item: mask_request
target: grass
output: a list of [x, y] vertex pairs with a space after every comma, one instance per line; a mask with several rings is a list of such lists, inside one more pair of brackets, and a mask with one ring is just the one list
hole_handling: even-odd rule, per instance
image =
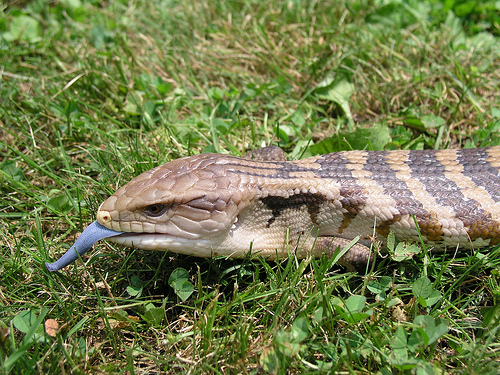
[[0, 373], [262, 373], [497, 374], [499, 365], [500, 267], [499, 247], [476, 252], [439, 255], [426, 251], [399, 262], [381, 258], [366, 275], [346, 273], [332, 265], [332, 259], [285, 260], [275, 263], [253, 260], [200, 259], [129, 249], [101, 242], [80, 261], [58, 274], [48, 274], [42, 263], [63, 253], [93, 217], [100, 203], [118, 187], [149, 168], [182, 156], [210, 151], [238, 154], [265, 144], [279, 144], [292, 158], [345, 149], [411, 149], [499, 145], [500, 15], [497, 2], [337, 1], [176, 1], [54, 2], [36, 1], [4, 3], [0, 26], [0, 172]]

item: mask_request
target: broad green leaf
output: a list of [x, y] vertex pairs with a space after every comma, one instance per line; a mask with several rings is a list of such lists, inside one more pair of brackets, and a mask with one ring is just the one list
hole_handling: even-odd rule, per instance
[[78, 22], [85, 22], [86, 18], [86, 11], [84, 7], [82, 5], [82, 1], [80, 0], [59, 0], [59, 1], [63, 6], [65, 8], [65, 12], [73, 19]]
[[212, 87], [208, 89], [207, 95], [211, 98], [212, 98], [216, 100], [222, 100], [227, 94], [224, 90], [219, 87]]
[[481, 309], [481, 312], [484, 318], [483, 321], [482, 326], [486, 328], [493, 329], [497, 326], [500, 321], [500, 303], [496, 303], [494, 306]]
[[32, 311], [28, 310], [23, 310], [18, 313], [13, 319], [13, 323], [15, 328], [24, 333], [27, 333], [36, 321], [36, 316]]
[[414, 244], [410, 244], [403, 242], [402, 242], [397, 245], [393, 255], [392, 259], [398, 262], [412, 258], [415, 254], [421, 253], [421, 249], [418, 245]]
[[283, 129], [283, 126], [279, 126], [276, 130], [276, 136], [280, 139], [281, 143], [286, 144], [288, 144], [290, 139], [285, 129]]
[[230, 127], [230, 123], [229, 123], [223, 119], [221, 118], [214, 118], [213, 121], [213, 125], [219, 134], [226, 135]]
[[82, 6], [81, 0], [59, 0], [65, 7], [69, 8], [74, 9], [78, 8]]
[[351, 295], [345, 302], [345, 307], [346, 311], [348, 311], [352, 313], [355, 312], [361, 312], [365, 306], [366, 301], [366, 297], [358, 295]]
[[420, 328], [415, 328], [411, 333], [408, 339], [408, 349], [413, 353], [417, 352], [420, 347], [424, 347], [427, 345], [428, 341], [428, 337], [424, 330]]
[[37, 42], [41, 40], [41, 27], [38, 21], [30, 16], [24, 15], [19, 15], [13, 19], [10, 28], [9, 32], [3, 34], [3, 38], [8, 41], [14, 41], [19, 40], [32, 43]]
[[353, 295], [346, 300], [344, 304], [344, 313], [340, 316], [348, 322], [352, 323], [356, 323], [360, 321], [365, 319], [370, 316], [372, 312], [371, 310], [363, 311], [366, 301], [366, 297], [358, 295]]
[[264, 370], [265, 371], [271, 374], [275, 374], [278, 373], [279, 367], [279, 363], [280, 364], [278, 356], [274, 348], [272, 347], [264, 349], [260, 356], [259, 361], [260, 364]]
[[166, 96], [172, 89], [173, 88], [173, 84], [170, 82], [161, 82], [157, 84], [156, 87], [158, 91], [162, 96]]
[[324, 316], [324, 310], [322, 306], [319, 306], [313, 314], [312, 316], [313, 318], [313, 322], [319, 323], [323, 320]]
[[296, 319], [292, 326], [291, 330], [293, 337], [294, 341], [299, 342], [299, 343], [306, 339], [309, 333], [309, 324], [305, 318], [303, 317], [298, 317], [300, 318]]
[[425, 307], [431, 306], [438, 302], [441, 297], [440, 292], [434, 289], [430, 281], [427, 277], [422, 277], [417, 279], [414, 284], [412, 288], [412, 292], [422, 306]]
[[143, 317], [149, 324], [154, 325], [160, 325], [163, 320], [165, 316], [165, 311], [163, 307], [152, 307], [154, 308], [149, 308], [143, 315]]
[[142, 283], [139, 277], [135, 275], [131, 277], [131, 283], [126, 289], [127, 293], [132, 297], [139, 297], [142, 293], [143, 288]]
[[350, 132], [340, 133], [332, 137], [327, 138], [309, 148], [312, 155], [325, 154], [338, 151], [347, 150], [362, 150], [366, 149], [373, 150], [383, 150], [385, 146], [391, 142], [391, 138], [390, 131], [387, 125], [383, 124], [376, 124], [369, 128], [356, 128], [354, 132]]
[[180, 287], [177, 291], [176, 289], [176, 293], [182, 301], [185, 301], [190, 297], [194, 290], [194, 286], [188, 281], [185, 281]]
[[3, 173], [11, 178], [15, 181], [19, 181], [23, 180], [24, 176], [22, 169], [17, 166], [17, 162], [14, 160], [9, 160], [7, 159], [1, 164], [0, 169]]
[[427, 337], [426, 345], [430, 345], [437, 341], [441, 336], [448, 332], [448, 327], [444, 324], [438, 319], [435, 320], [432, 316], [426, 315], [420, 315], [415, 318], [414, 323], [415, 324], [421, 327], [421, 328], [425, 333]]
[[428, 114], [430, 115], [424, 115], [419, 118], [426, 129], [436, 128], [442, 126], [446, 124], [446, 121], [441, 117]]
[[304, 113], [302, 109], [298, 108], [293, 114], [291, 117], [291, 121], [296, 125], [299, 127], [301, 127], [305, 124], [306, 120], [306, 114]]
[[383, 296], [385, 299], [385, 291], [389, 290], [392, 280], [392, 278], [388, 276], [384, 276], [377, 280], [373, 280], [368, 283], [367, 288], [374, 294]]
[[391, 231], [390, 231], [387, 237], [387, 241], [386, 246], [387, 251], [390, 252], [394, 251], [396, 240], [394, 233]]
[[491, 109], [491, 113], [494, 118], [496, 119], [500, 119], [500, 109], [493, 107]]
[[280, 352], [286, 356], [290, 357], [294, 356], [299, 353], [300, 347], [300, 342], [294, 340], [293, 332], [283, 331], [278, 331], [275, 336], [275, 341], [278, 345], [277, 348]]
[[177, 268], [177, 269], [173, 271], [168, 281], [169, 285], [173, 288], [177, 296], [184, 302], [190, 297], [194, 290], [193, 286], [189, 280], [189, 273], [185, 269], [181, 268]]
[[437, 303], [441, 298], [441, 293], [438, 291], [434, 289], [433, 290], [429, 296], [425, 298], [425, 305], [422, 304], [422, 306], [426, 307], [431, 306]]
[[55, 196], [51, 198], [47, 201], [47, 205], [57, 212], [63, 212], [68, 211], [71, 207], [69, 198], [67, 194], [66, 193], [62, 193], [62, 194]]
[[342, 78], [338, 79], [334, 79], [333, 76], [329, 75], [319, 83], [315, 91], [315, 93], [319, 98], [331, 101], [337, 104], [341, 108], [348, 120], [352, 123], [353, 119], [350, 109], [349, 105], [349, 101], [351, 97], [355, 90], [354, 85], [345, 79]]
[[424, 276], [416, 280], [412, 288], [412, 291], [415, 297], [424, 296], [422, 297], [427, 297], [432, 291], [432, 286], [431, 282], [428, 278]]
[[435, 364], [436, 368], [434, 368], [432, 363], [426, 363], [422, 361], [422, 362], [417, 365], [416, 370], [416, 375], [435, 375], [445, 373], [439, 367], [438, 363]]
[[478, 4], [478, 1], [466, 1], [464, 2], [460, 2], [454, 6], [454, 13], [459, 17], [463, 17], [468, 15], [472, 13]]
[[33, 341], [43, 342], [45, 339], [45, 335], [44, 328], [42, 323], [48, 310], [45, 308], [43, 308], [38, 317], [32, 311], [28, 310], [24, 310], [18, 313], [13, 319], [13, 323], [16, 329], [26, 334], [24, 335], [22, 342], [30, 345]]
[[404, 328], [400, 326], [397, 328], [395, 333], [390, 343], [393, 355], [398, 361], [402, 362], [408, 360], [407, 343], [407, 334]]

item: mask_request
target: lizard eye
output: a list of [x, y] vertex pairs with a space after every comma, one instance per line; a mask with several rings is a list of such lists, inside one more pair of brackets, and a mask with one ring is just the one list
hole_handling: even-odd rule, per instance
[[157, 204], [153, 204], [146, 207], [145, 206], [144, 212], [148, 215], [154, 217], [158, 217], [164, 214], [167, 209], [167, 206], [164, 204], [159, 203]]

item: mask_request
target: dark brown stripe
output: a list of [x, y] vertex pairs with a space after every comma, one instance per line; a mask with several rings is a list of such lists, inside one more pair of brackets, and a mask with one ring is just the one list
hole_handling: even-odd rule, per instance
[[339, 200], [343, 207], [346, 211], [343, 215], [343, 219], [338, 231], [340, 233], [349, 226], [351, 222], [363, 208], [365, 204], [366, 198], [365, 190], [362, 186], [358, 184], [358, 180], [352, 175], [352, 171], [345, 166], [351, 162], [340, 153], [335, 153], [326, 155], [316, 161], [321, 167], [316, 173], [322, 177], [331, 179], [340, 185], [340, 195]]
[[265, 204], [267, 208], [271, 210], [273, 216], [268, 220], [267, 227], [269, 228], [272, 223], [281, 215], [283, 210], [292, 209], [296, 210], [305, 205], [308, 211], [312, 223], [318, 225], [317, 218], [321, 205], [326, 201], [326, 197], [318, 193], [299, 193], [286, 198], [277, 196], [268, 196], [260, 200]]
[[[427, 192], [435, 198], [437, 204], [449, 207], [453, 210], [457, 218], [463, 222], [472, 241], [480, 238], [485, 239], [498, 236], [500, 232], [498, 223], [491, 218], [491, 214], [482, 208], [480, 203], [463, 195], [459, 187], [445, 176], [445, 168], [436, 158], [436, 152], [411, 152], [408, 164], [412, 171], [412, 177], [420, 180]], [[460, 163], [467, 169], [463, 173], [476, 183], [485, 181], [478, 175], [482, 173], [490, 177], [494, 174], [486, 161], [487, 155], [484, 150], [462, 150], [458, 153]], [[425, 234], [430, 241], [434, 232], [438, 236], [441, 231], [435, 224], [436, 220], [432, 219], [428, 222], [423, 223], [431, 233], [431, 237]], [[420, 229], [424, 234], [424, 228], [419, 220]], [[489, 190], [491, 191], [498, 190], [498, 187]]]
[[484, 188], [491, 196], [494, 202], [500, 202], [500, 175], [499, 170], [491, 165], [487, 160], [489, 157], [485, 148], [479, 148], [477, 149], [465, 149], [457, 151], [457, 158], [459, 162], [464, 168], [463, 174], [474, 182], [476, 186]]
[[413, 194], [406, 182], [397, 177], [395, 172], [388, 163], [385, 157], [388, 152], [375, 152], [370, 154], [364, 169], [372, 173], [371, 179], [384, 189], [383, 192], [395, 200], [397, 207], [401, 214], [417, 213], [419, 212], [423, 213], [427, 211], [423, 207], [422, 203], [415, 199]]
[[[405, 163], [410, 172], [409, 178], [418, 180], [428, 195], [433, 197], [436, 204], [452, 210], [457, 218], [463, 221], [471, 240], [492, 238], [492, 243], [500, 243], [500, 226], [482, 206], [479, 202], [465, 196], [455, 182], [446, 177], [446, 169], [436, 156], [438, 152], [430, 150], [409, 152], [408, 159]], [[346, 211], [338, 232], [344, 231], [364, 207], [367, 197], [365, 189], [353, 175], [351, 162], [345, 157], [346, 153], [336, 153], [318, 157], [311, 165], [297, 164], [288, 162], [264, 163], [254, 166], [243, 166], [236, 162], [228, 165], [235, 172], [243, 174], [268, 178], [291, 179], [296, 172], [308, 172], [319, 178], [331, 179], [340, 185], [340, 202]], [[422, 234], [430, 241], [441, 244], [444, 233], [434, 211], [418, 200], [405, 181], [397, 177], [388, 160], [392, 159], [390, 152], [367, 152], [367, 163], [360, 162], [365, 170], [371, 173], [371, 178], [383, 189], [383, 193], [393, 199], [399, 214], [387, 221], [379, 224], [377, 230], [380, 235], [387, 236], [391, 225], [397, 222], [405, 215], [415, 215]], [[500, 202], [500, 174], [498, 169], [488, 162], [489, 156], [485, 149], [457, 150], [457, 160], [464, 168], [463, 175], [469, 178], [476, 186], [484, 188], [491, 196], [494, 202]], [[316, 222], [321, 203], [326, 200], [321, 194], [295, 194], [289, 198], [272, 196], [261, 199], [274, 214], [268, 223], [269, 227], [284, 209], [299, 207], [306, 204], [313, 223]]]
[[401, 216], [399, 215], [395, 216], [394, 216], [392, 220], [388, 220], [381, 223], [377, 226], [376, 230], [379, 235], [385, 238], [388, 236], [391, 229], [391, 225], [401, 220]]
[[467, 228], [467, 232], [472, 242], [473, 241], [480, 238], [485, 240], [490, 239], [490, 245], [495, 245], [500, 243], [500, 228], [498, 222], [491, 218], [491, 214], [486, 212], [480, 207], [478, 202], [469, 199], [469, 211], [461, 218]]
[[370, 154], [364, 169], [368, 171], [372, 174], [371, 178], [380, 186], [384, 188], [383, 193], [395, 200], [396, 208], [399, 213], [392, 218], [377, 225], [377, 233], [385, 237], [389, 234], [391, 224], [399, 222], [404, 215], [415, 215], [418, 224], [422, 234], [430, 241], [439, 242], [443, 240], [444, 233], [442, 232], [441, 225], [415, 196], [405, 181], [397, 177], [395, 171], [388, 162], [386, 158], [390, 158], [390, 152], [374, 152]]

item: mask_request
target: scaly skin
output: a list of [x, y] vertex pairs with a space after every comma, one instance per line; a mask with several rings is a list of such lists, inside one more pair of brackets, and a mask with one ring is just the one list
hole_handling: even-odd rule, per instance
[[203, 257], [217, 255], [245, 257], [251, 246], [253, 252], [271, 258], [285, 258], [291, 250], [303, 257], [312, 252], [317, 255], [346, 244], [356, 236], [360, 237], [359, 244], [346, 254], [342, 263], [364, 263], [369, 257], [368, 247], [374, 235], [383, 242], [390, 230], [401, 240], [419, 240], [412, 214], [416, 219], [424, 240], [434, 248], [481, 247], [499, 243], [500, 235], [500, 147], [483, 149], [430, 151], [392, 151], [384, 152], [352, 151], [318, 156], [298, 161], [263, 161], [260, 156], [253, 160], [217, 154], [203, 154], [176, 160], [142, 174], [120, 189], [101, 205], [96, 220], [107, 228], [128, 233], [109, 239], [115, 242], [144, 249], [163, 250]]
[[[500, 243], [500, 147], [461, 150], [389, 151], [385, 152], [361, 151], [340, 152], [296, 161], [286, 161], [283, 152], [276, 148], [266, 148], [252, 152], [242, 158], [218, 154], [202, 154], [178, 159], [143, 173], [118, 190], [102, 204], [97, 213], [97, 223], [93, 228], [95, 238], [109, 237], [110, 241], [143, 249], [168, 251], [202, 257], [221, 255], [231, 257], [246, 257], [250, 250], [269, 259], [286, 258], [292, 251], [300, 258], [310, 255], [334, 254], [338, 247], [344, 248], [354, 237], [360, 239], [338, 262], [351, 267], [365, 264], [370, 256], [369, 246], [375, 239], [384, 243], [390, 231], [400, 240], [418, 240], [417, 223], [423, 239], [428, 245], [438, 249], [482, 247]], [[50, 266], [55, 270], [69, 263], [61, 262]], [[82, 255], [90, 246], [84, 245], [76, 250]]]

